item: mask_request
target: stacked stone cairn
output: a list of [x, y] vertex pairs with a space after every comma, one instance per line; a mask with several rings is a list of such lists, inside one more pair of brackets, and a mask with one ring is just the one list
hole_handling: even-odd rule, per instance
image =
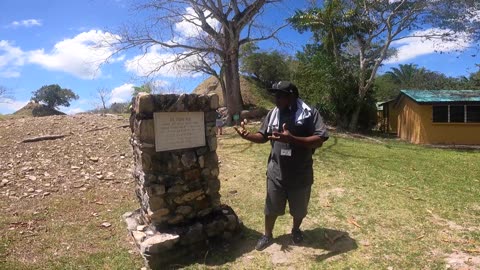
[[[205, 95], [186, 94], [180, 95], [156, 95], [141, 93], [134, 100], [130, 122], [132, 133], [130, 140], [134, 155], [134, 177], [136, 181], [136, 195], [140, 204], [140, 208], [123, 216], [127, 224], [128, 229], [146, 262], [147, 267], [154, 269], [183, 260], [188, 257], [202, 256], [212, 243], [221, 243], [239, 234], [242, 223], [231, 208], [220, 203], [220, 190], [218, 159], [216, 152], [217, 145], [215, 121], [219, 100], [217, 94]], [[156, 152], [153, 114], [157, 112], [204, 112], [205, 126], [206, 146], [179, 150]]]

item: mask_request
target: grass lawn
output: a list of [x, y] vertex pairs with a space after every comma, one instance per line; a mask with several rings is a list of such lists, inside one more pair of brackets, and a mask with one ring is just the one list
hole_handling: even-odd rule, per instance
[[[218, 153], [221, 161], [220, 171], [222, 200], [236, 211], [246, 228], [244, 237], [233, 245], [208, 252], [201, 263], [183, 265], [188, 269], [219, 268], [224, 269], [443, 269], [448, 265], [455, 269], [480, 269], [480, 151], [464, 151], [437, 149], [413, 145], [389, 139], [383, 139], [379, 142], [334, 135], [315, 154], [315, 178], [308, 215], [304, 222], [306, 240], [303, 246], [290, 245], [291, 218], [287, 215], [278, 219], [275, 231], [275, 244], [260, 253], [254, 250], [255, 243], [263, 229], [263, 211], [266, 163], [270, 148], [269, 144], [255, 145], [242, 140], [235, 136], [232, 129], [226, 129], [227, 134], [220, 137]], [[53, 194], [34, 205], [27, 205], [31, 200], [19, 201], [16, 213], [9, 212], [0, 218], [1, 245], [0, 250], [0, 269], [137, 269], [143, 266], [143, 262], [127, 238], [125, 225], [120, 219], [121, 214], [136, 207], [133, 184], [109, 193], [109, 186], [99, 190], [91, 189], [84, 193], [76, 195]], [[23, 222], [24, 232], [32, 219], [43, 226], [32, 235], [8, 229], [16, 222]], [[129, 153], [128, 134], [123, 134], [125, 141], [106, 141], [101, 143], [118, 144], [119, 150]], [[105, 219], [113, 225], [108, 229], [98, 228]], [[13, 206], [3, 201], [2, 210]], [[93, 211], [100, 214], [100, 218], [92, 218]], [[42, 213], [34, 214], [33, 208]], [[47, 211], [39, 211], [43, 206]]]
[[[305, 247], [291, 247], [288, 235], [291, 228], [291, 218], [287, 215], [279, 219], [274, 233], [278, 244], [262, 252], [251, 251], [238, 258], [239, 254], [220, 254], [218, 259], [230, 256], [232, 261], [222, 267], [229, 268], [253, 268], [258, 267], [271, 268], [286, 267], [324, 269], [386, 269], [391, 266], [395, 269], [444, 269], [447, 264], [454, 268], [473, 269], [480, 266], [480, 152], [436, 149], [413, 145], [391, 139], [376, 143], [368, 140], [352, 139], [334, 135], [315, 155], [315, 179], [308, 216], [304, 223], [307, 239]], [[266, 162], [270, 149], [270, 144], [254, 145], [237, 138], [230, 130], [220, 141], [221, 174], [223, 201], [234, 208], [250, 232], [248, 252], [252, 249], [256, 238], [263, 229], [263, 208]]]

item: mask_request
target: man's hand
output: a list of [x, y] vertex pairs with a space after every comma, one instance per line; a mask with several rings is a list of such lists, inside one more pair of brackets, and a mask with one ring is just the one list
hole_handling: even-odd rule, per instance
[[286, 124], [284, 122], [283, 127], [283, 132], [273, 132], [271, 137], [270, 135], [268, 138], [268, 139], [285, 143], [290, 143], [292, 140], [292, 136], [288, 129]]
[[234, 128], [239, 135], [244, 139], [248, 139], [247, 138], [249, 134], [248, 130], [245, 129], [245, 123], [243, 120], [241, 123], [241, 129], [239, 129], [239, 128], [235, 126]]

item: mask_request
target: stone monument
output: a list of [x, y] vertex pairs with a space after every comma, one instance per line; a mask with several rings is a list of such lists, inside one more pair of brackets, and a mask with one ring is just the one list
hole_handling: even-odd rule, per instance
[[123, 215], [129, 230], [148, 266], [153, 270], [180, 259], [204, 254], [209, 245], [217, 241], [229, 240], [239, 233], [241, 224], [237, 216], [231, 208], [220, 203], [220, 190], [218, 159], [216, 152], [217, 145], [215, 121], [219, 99], [216, 94], [206, 95], [185, 94], [181, 95], [156, 95], [141, 93], [134, 99], [131, 120], [132, 134], [130, 140], [134, 155], [134, 177], [136, 181], [136, 194], [141, 208]]

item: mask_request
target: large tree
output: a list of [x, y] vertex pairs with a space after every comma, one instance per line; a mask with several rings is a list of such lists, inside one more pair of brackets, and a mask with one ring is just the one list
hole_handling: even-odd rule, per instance
[[[325, 49], [333, 55], [337, 65], [345, 65], [345, 59], [356, 59], [358, 68], [353, 71], [357, 79], [357, 101], [349, 125], [350, 130], [356, 130], [362, 105], [373, 85], [377, 71], [385, 59], [389, 57], [392, 42], [411, 37], [463, 42], [467, 39], [477, 41], [480, 37], [480, 21], [477, 17], [480, 10], [480, 5], [479, 1], [459, 0], [431, 1], [418, 0], [332, 0], [324, 2], [323, 6], [311, 8], [305, 11], [298, 11], [292, 20], [296, 28], [301, 31], [312, 30], [316, 42], [323, 44]], [[352, 57], [342, 57], [347, 54]]]
[[[162, 50], [166, 50], [175, 56], [157, 63], [152, 73], [163, 67], [181, 63], [181, 68], [186, 68], [195, 72], [199, 71], [216, 76], [220, 81], [224, 95], [224, 99], [230, 115], [237, 114], [243, 109], [243, 102], [240, 90], [239, 65], [239, 55], [240, 47], [247, 43], [272, 38], [283, 26], [271, 28], [259, 23], [255, 23], [258, 16], [261, 15], [266, 5], [279, 1], [277, 0], [157, 0], [150, 0], [138, 6], [137, 10], [145, 12], [148, 19], [140, 25], [127, 27], [121, 31], [120, 50], [140, 47], [146, 53], [154, 46], [159, 46]], [[183, 29], [183, 35], [178, 32]]]
[[53, 109], [59, 106], [63, 106], [68, 107], [70, 106], [70, 101], [75, 100], [79, 98], [71, 89], [61, 88], [58, 84], [49, 85], [43, 86], [38, 90], [33, 92], [32, 100], [45, 103], [48, 107]]

